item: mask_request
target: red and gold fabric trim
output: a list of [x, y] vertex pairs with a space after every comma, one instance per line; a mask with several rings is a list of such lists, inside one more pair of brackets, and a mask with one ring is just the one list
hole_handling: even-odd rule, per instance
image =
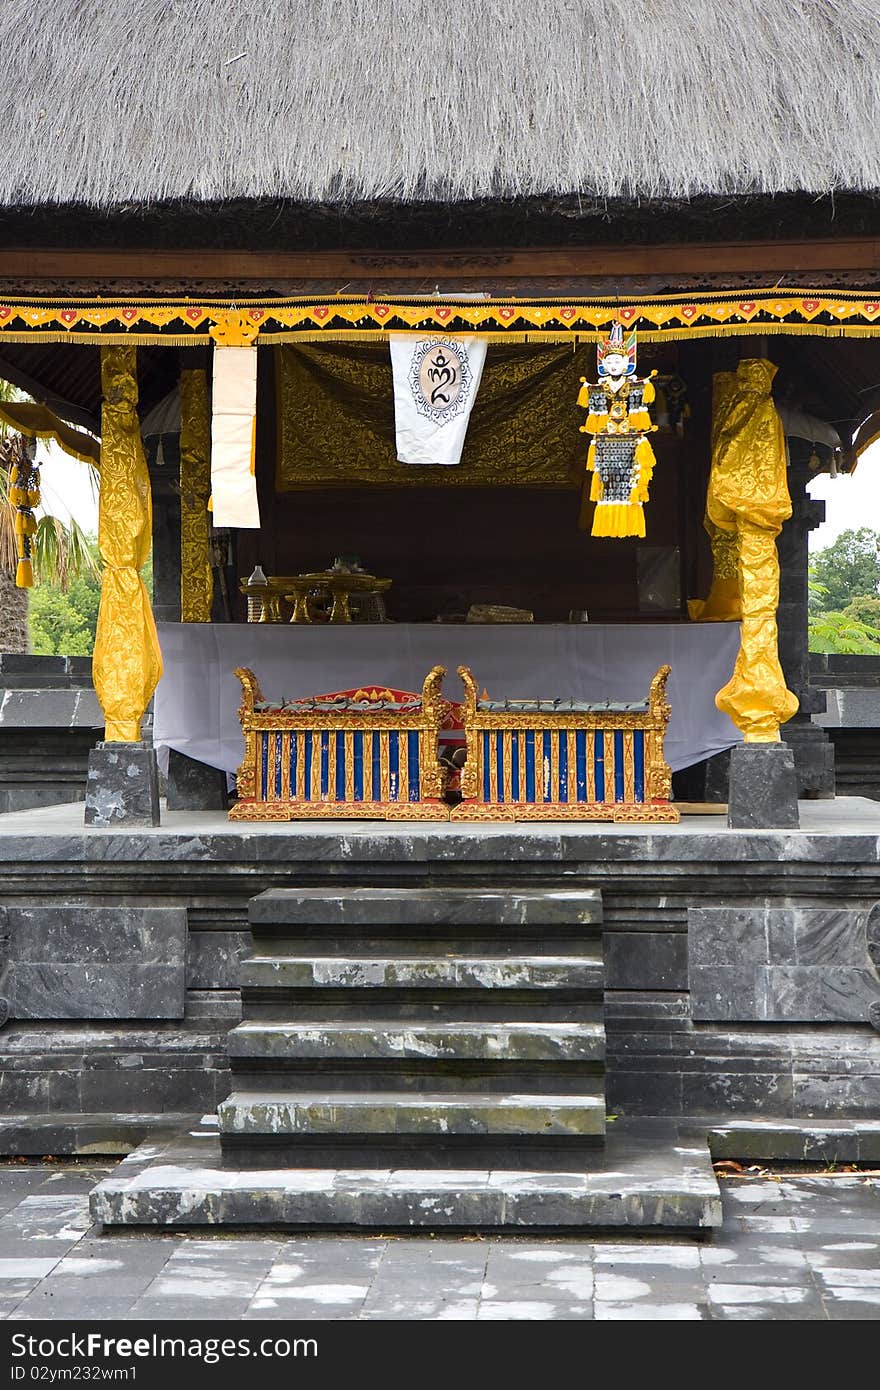
[[709, 294], [705, 296], [674, 295], [642, 299], [600, 298], [589, 300], [497, 300], [465, 301], [399, 297], [386, 301], [340, 295], [322, 302], [303, 299], [205, 299], [200, 301], [76, 299], [52, 302], [9, 298], [0, 302], [0, 341], [129, 342], [180, 345], [213, 341], [228, 346], [301, 341], [375, 340], [390, 332], [475, 333], [509, 341], [600, 339], [614, 320], [638, 329], [642, 341], [736, 334], [807, 333], [822, 335], [865, 336], [880, 333], [880, 292], [772, 288]]

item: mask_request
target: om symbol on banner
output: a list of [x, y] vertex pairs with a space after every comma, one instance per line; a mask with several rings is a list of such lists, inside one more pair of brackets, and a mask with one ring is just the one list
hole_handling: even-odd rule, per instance
[[466, 407], [470, 393], [472, 379], [467, 350], [464, 346], [453, 339], [434, 339], [420, 341], [415, 345], [410, 372], [410, 381], [416, 411], [438, 424], [443, 424], [461, 414]]

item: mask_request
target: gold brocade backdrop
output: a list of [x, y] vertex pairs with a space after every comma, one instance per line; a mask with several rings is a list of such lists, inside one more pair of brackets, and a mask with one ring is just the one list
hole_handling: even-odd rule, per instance
[[584, 477], [588, 441], [579, 431], [580, 413], [574, 408], [581, 377], [595, 372], [595, 347], [507, 345], [490, 343], [481, 384], [472, 411], [460, 466], [412, 466], [396, 461], [392, 373], [387, 344], [279, 346], [276, 350], [276, 385], [278, 416], [277, 491], [334, 486], [479, 486], [576, 487]]

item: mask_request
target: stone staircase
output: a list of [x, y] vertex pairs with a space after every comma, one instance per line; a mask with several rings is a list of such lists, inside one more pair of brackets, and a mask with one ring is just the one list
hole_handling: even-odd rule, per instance
[[330, 897], [321, 889], [267, 891], [250, 903], [254, 953], [242, 966], [243, 1021], [228, 1037], [235, 1091], [218, 1109], [225, 1157], [269, 1166], [313, 1164], [436, 1168], [487, 1166], [499, 1168], [567, 1167], [584, 1149], [600, 1143], [605, 1133], [603, 991], [600, 894], [587, 889], [560, 892], [451, 889], [360, 889]]
[[415, 887], [271, 889], [250, 901], [253, 952], [242, 966], [243, 1020], [228, 1036], [234, 1089], [213, 1118], [165, 1143], [144, 1143], [91, 1193], [91, 1214], [105, 1225], [325, 1227], [372, 1229], [705, 1229], [721, 1224], [720, 1196], [705, 1141], [668, 1120], [616, 1121], [605, 1130], [602, 914], [601, 893], [588, 889]]

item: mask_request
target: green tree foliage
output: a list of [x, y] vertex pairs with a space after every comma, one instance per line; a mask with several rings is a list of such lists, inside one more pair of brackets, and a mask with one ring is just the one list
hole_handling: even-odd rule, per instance
[[872, 628], [880, 630], [880, 597], [863, 596], [852, 599], [846, 606], [843, 612], [846, 617], [853, 619]]
[[[40, 581], [30, 592], [29, 619], [31, 653], [43, 655], [91, 655], [93, 651], [101, 589], [97, 546], [94, 536], [85, 539], [96, 567], [81, 573], [64, 587], [60, 582]], [[152, 551], [141, 573], [149, 594], [152, 598]]]
[[854, 598], [876, 598], [880, 589], [880, 533], [864, 526], [857, 530], [844, 531], [831, 546], [817, 552], [812, 556], [810, 605], [814, 612], [842, 612]]
[[65, 593], [60, 584], [40, 583], [30, 592], [29, 617], [31, 650], [34, 654], [49, 655], [91, 655], [93, 650], [100, 592], [100, 578], [90, 572], [72, 581]]
[[845, 611], [825, 611], [811, 614], [809, 621], [809, 650], [813, 652], [880, 656], [880, 629], [864, 622]]

